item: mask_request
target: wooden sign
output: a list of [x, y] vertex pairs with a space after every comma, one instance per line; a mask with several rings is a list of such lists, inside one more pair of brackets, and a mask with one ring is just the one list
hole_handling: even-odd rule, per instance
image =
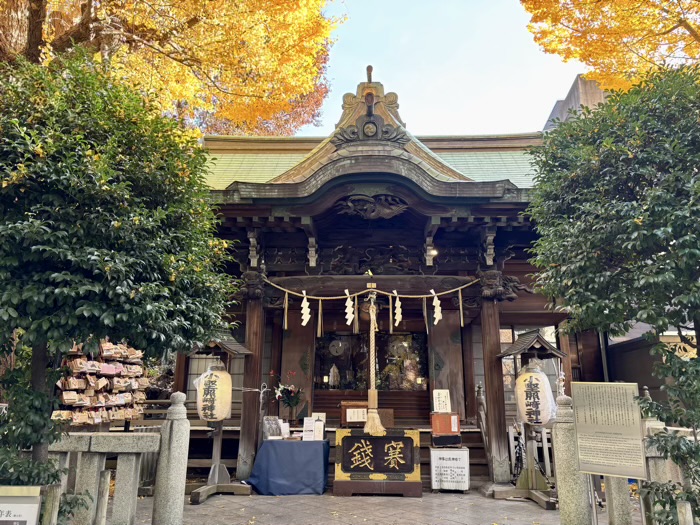
[[638, 385], [633, 383], [606, 383], [572, 382], [571, 384], [579, 466], [579, 470], [584, 473], [639, 479], [647, 479], [646, 462], [644, 451], [644, 438], [640, 407], [635, 398], [638, 394]]
[[359, 429], [337, 429], [336, 434], [336, 455], [334, 489], [334, 495], [348, 496], [354, 493], [381, 494], [401, 494], [405, 496], [422, 497], [422, 490], [420, 471], [420, 457], [419, 434], [418, 430], [387, 430], [385, 435], [376, 436], [370, 435]]

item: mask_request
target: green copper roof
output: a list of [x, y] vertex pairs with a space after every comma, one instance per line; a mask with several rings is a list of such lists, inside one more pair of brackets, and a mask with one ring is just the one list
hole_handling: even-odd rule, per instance
[[283, 173], [306, 157], [306, 153], [236, 153], [234, 154], [210, 154], [211, 161], [209, 165], [210, 171], [207, 181], [213, 190], [224, 190], [233, 182], [245, 182], [264, 183]]
[[520, 151], [492, 152], [480, 152], [469, 151], [465, 152], [441, 152], [437, 155], [458, 171], [473, 180], [479, 182], [502, 180], [507, 179], [520, 188], [529, 188], [533, 187], [534, 170], [530, 163], [530, 157], [526, 152]]
[[[307, 153], [274, 153], [262, 152], [220, 153], [211, 153], [210, 172], [207, 180], [212, 189], [219, 190], [226, 189], [233, 181], [264, 183], [280, 175], [303, 159]], [[520, 188], [529, 188], [533, 186], [534, 171], [530, 163], [529, 155], [522, 151], [447, 151], [436, 154], [455, 169], [472, 180], [479, 182], [494, 181], [507, 179]]]

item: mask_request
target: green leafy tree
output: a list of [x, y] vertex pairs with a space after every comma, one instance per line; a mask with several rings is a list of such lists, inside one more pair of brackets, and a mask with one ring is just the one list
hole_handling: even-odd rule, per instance
[[[228, 258], [226, 242], [214, 237], [216, 222], [204, 180], [206, 157], [196, 139], [130, 88], [114, 80], [81, 53], [42, 67], [19, 60], [11, 64], [0, 64], [0, 346], [9, 349], [15, 335], [21, 332], [21, 343], [31, 349], [31, 381], [34, 411], [47, 422], [51, 405], [47, 370], [60, 366], [61, 355], [79, 341], [95, 350], [100, 339], [125, 340], [151, 354], [191, 349], [194, 342], [205, 341], [220, 324], [233, 289], [230, 278], [220, 271]], [[37, 429], [43, 445], [33, 441], [33, 461], [42, 463], [47, 457], [47, 442], [54, 436], [49, 428]], [[22, 396], [10, 400], [11, 405], [24, 403]]]
[[[563, 298], [562, 308], [570, 313], [572, 329], [595, 329], [616, 333], [626, 332], [636, 322], [648, 323], [656, 336], [670, 329], [678, 332], [684, 344], [696, 351], [700, 327], [700, 103], [700, 72], [692, 67], [654, 73], [625, 93], [616, 92], [595, 109], [585, 109], [544, 137], [543, 145], [532, 152], [538, 178], [529, 210], [540, 236], [533, 247], [539, 290], [549, 297]], [[657, 374], [671, 378], [667, 389], [669, 405], [643, 402], [645, 409], [669, 425], [686, 426], [692, 430], [690, 437], [665, 431], [651, 441], [685, 470], [687, 481], [682, 487], [670, 485], [647, 487], [658, 502], [659, 520], [674, 520], [675, 498], [692, 500], [698, 513], [698, 471], [700, 452], [697, 435], [700, 412], [700, 365], [695, 357], [682, 361], [672, 348], [661, 346], [656, 351], [661, 357]]]

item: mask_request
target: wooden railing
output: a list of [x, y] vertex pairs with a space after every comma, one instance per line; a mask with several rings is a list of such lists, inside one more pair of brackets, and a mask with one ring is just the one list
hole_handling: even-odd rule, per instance
[[477, 405], [477, 425], [481, 433], [482, 439], [484, 446], [485, 453], [489, 467], [489, 475], [490, 479], [493, 479], [493, 471], [492, 460], [490, 452], [489, 440], [487, 422], [487, 412], [486, 401], [483, 392], [483, 388], [480, 382], [476, 390]]

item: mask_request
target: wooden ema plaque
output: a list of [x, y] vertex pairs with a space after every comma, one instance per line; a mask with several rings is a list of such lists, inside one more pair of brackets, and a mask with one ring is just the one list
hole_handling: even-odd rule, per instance
[[336, 448], [335, 475], [333, 490], [334, 496], [350, 496], [354, 494], [395, 494], [412, 497], [422, 497], [422, 487], [420, 469], [420, 457], [419, 430], [387, 430], [383, 436], [372, 436], [359, 429], [337, 429], [336, 434]]

